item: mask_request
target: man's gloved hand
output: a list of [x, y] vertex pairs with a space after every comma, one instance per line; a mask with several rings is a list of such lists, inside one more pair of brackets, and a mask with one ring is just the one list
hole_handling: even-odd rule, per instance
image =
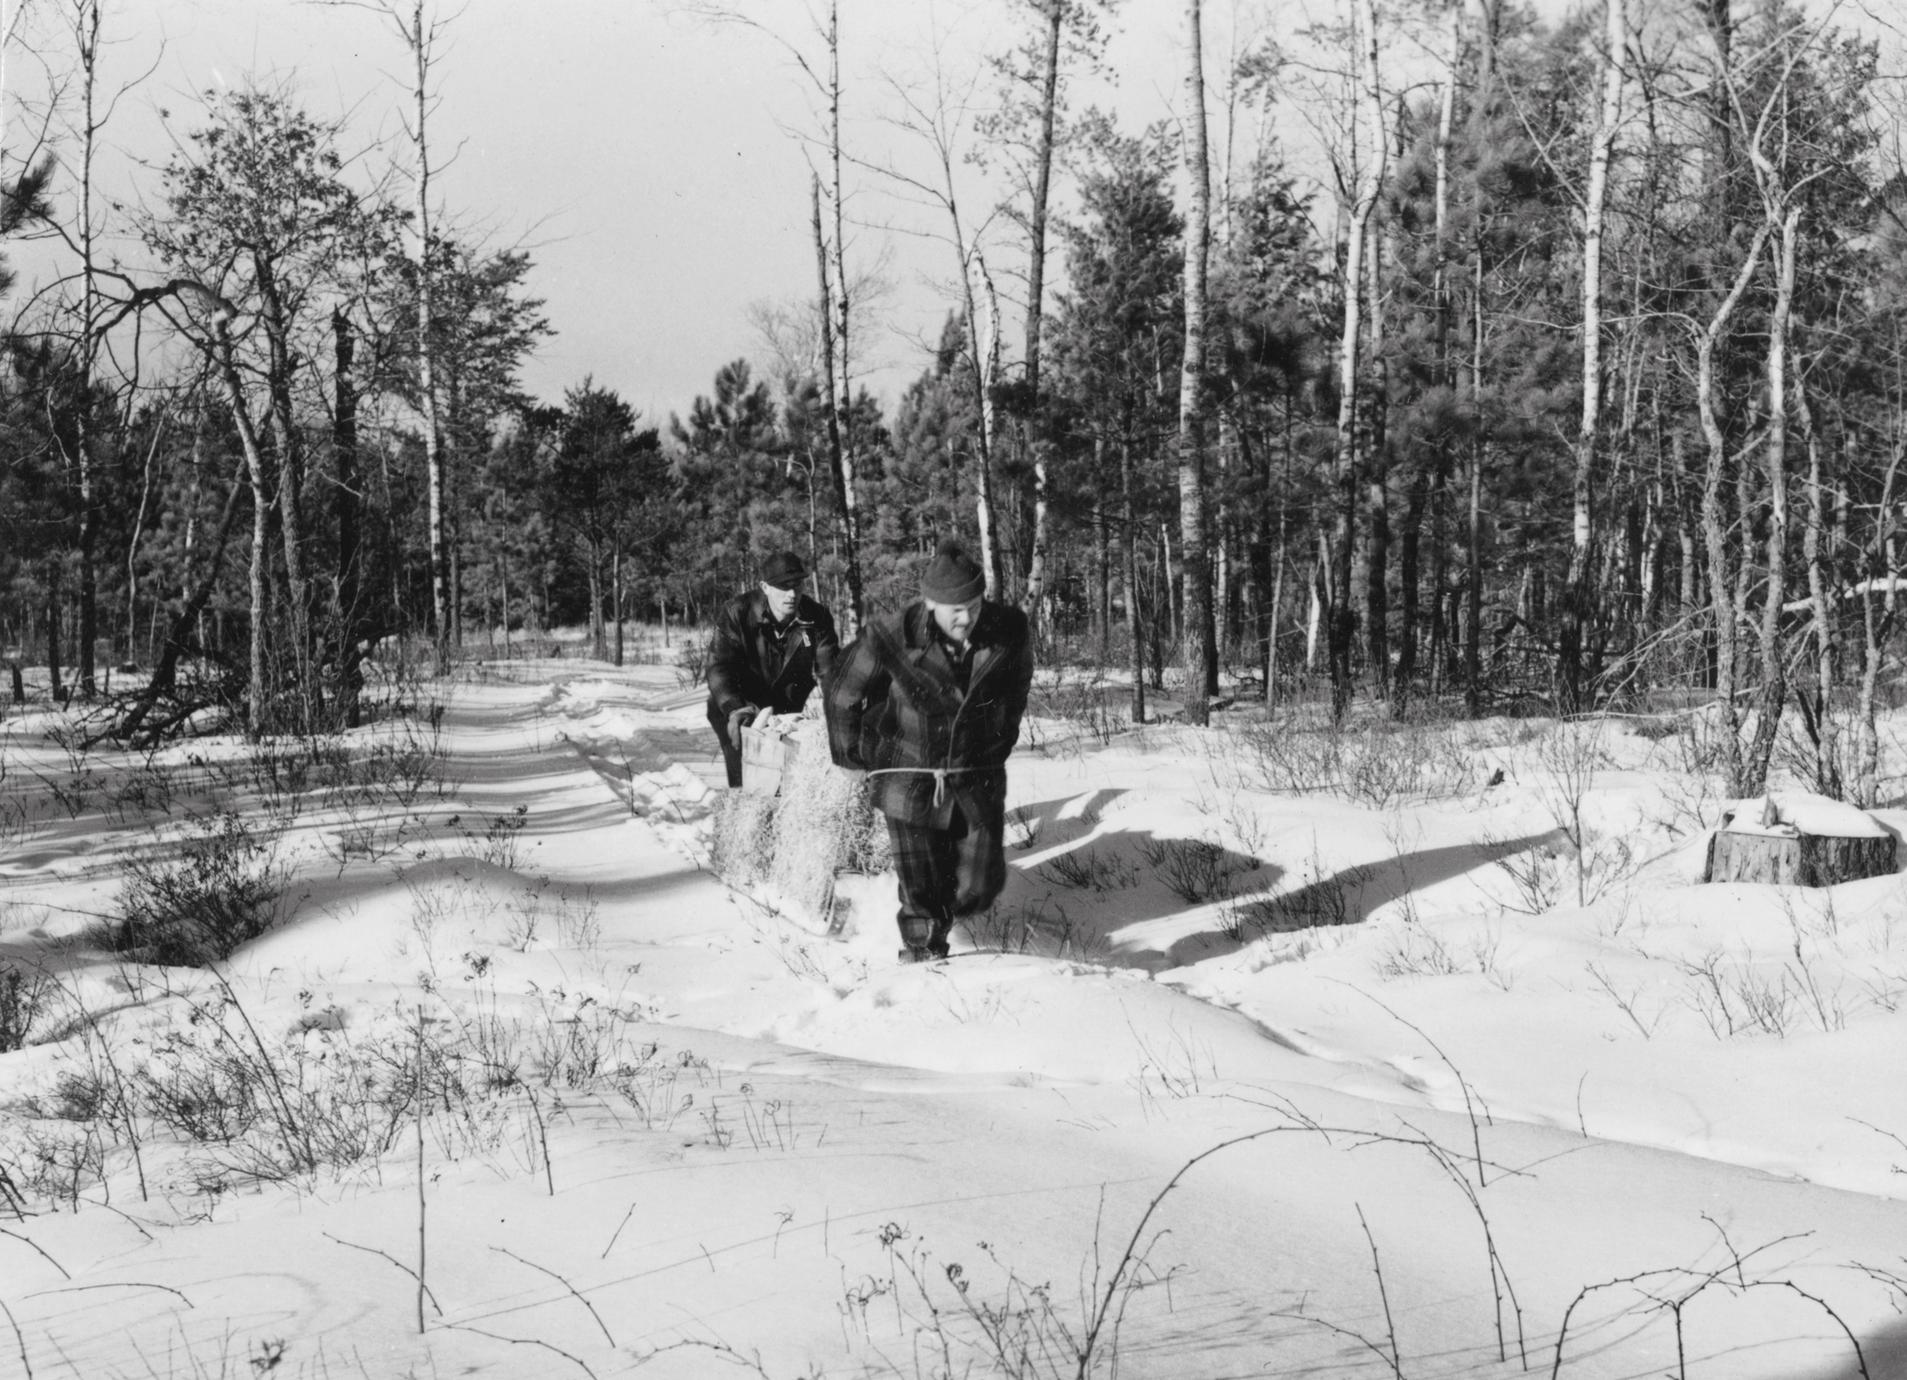
[[758, 707], [751, 705], [744, 705], [732, 711], [727, 718], [728, 735], [731, 742], [739, 745], [742, 729], [752, 724], [759, 713]]

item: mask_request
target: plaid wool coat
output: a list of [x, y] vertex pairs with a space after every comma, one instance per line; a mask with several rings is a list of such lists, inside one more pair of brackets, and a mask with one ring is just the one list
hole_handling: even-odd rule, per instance
[[[997, 819], [1003, 811], [1006, 783], [1004, 763], [1017, 741], [1033, 674], [1028, 622], [1021, 610], [987, 601], [970, 635], [971, 659], [966, 690], [962, 692], [954, 665], [933, 629], [927, 606], [920, 601], [871, 621], [845, 653], [825, 698], [834, 763], [870, 773], [873, 805], [891, 819], [918, 826], [947, 827], [956, 798], [969, 821]], [[945, 788], [937, 800], [935, 769], [946, 769]]]

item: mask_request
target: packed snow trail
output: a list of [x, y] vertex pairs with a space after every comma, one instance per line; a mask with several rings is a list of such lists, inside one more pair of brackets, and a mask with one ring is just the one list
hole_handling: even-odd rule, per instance
[[[1143, 971], [1110, 967], [999, 955], [925, 970], [892, 969], [889, 937], [876, 920], [871, 942], [849, 945], [857, 960], [761, 918], [773, 944], [837, 998], [742, 1027], [763, 1038], [878, 1062], [896, 1049], [892, 1012], [914, 1004], [909, 1018], [948, 1035], [917, 1054], [915, 1062], [950, 1071], [1033, 1069], [1046, 1081], [1105, 1085], [1120, 1075], [1145, 1100], [1206, 1096], [1296, 1098], [1310, 1111], [1313, 1100], [1350, 1098], [1363, 1116], [1404, 1116], [1410, 1126], [1443, 1125], [1435, 1140], [1452, 1147], [1468, 1140], [1473, 1115], [1494, 1139], [1521, 1121], [1527, 1134], [1557, 1131], [1566, 1145], [1635, 1158], [1638, 1165], [1686, 1164], [1695, 1182], [1729, 1164], [1790, 1175], [1805, 1163], [1810, 1177], [1867, 1189], [1889, 1171], [1867, 1172], [1832, 1155], [1811, 1162], [1753, 1139], [1733, 1139], [1719, 1122], [1700, 1135], [1683, 1126], [1674, 1088], [1664, 1089], [1652, 1114], [1649, 1076], [1616, 1090], [1585, 1078], [1568, 1086], [1574, 1100], [1519, 1095], [1528, 1078], [1494, 1079], [1502, 1060], [1450, 1031], [1448, 1020], [1401, 1014], [1397, 992], [1371, 997], [1369, 974], [1351, 971], [1352, 950], [1327, 954], [1307, 985], [1305, 963], [1276, 965], [1280, 991], [1309, 986], [1305, 1005], [1350, 1028], [1351, 1041], [1333, 1041], [1280, 1010], [1273, 1021], [1263, 998], [1247, 994], [1252, 971], [1222, 964], [1172, 974], [1170, 984], [1147, 981]], [[1055, 764], [1016, 759], [1016, 799], [1050, 796]], [[707, 797], [672, 785], [658, 790], [670, 809], [649, 811], [650, 821], [695, 815]], [[636, 741], [682, 742], [679, 716], [673, 740], [666, 722], [639, 725]], [[1823, 1126], [1839, 1089], [1803, 1081], [1801, 1096], [1820, 1100]], [[1771, 1055], [1731, 1047], [1716, 1051], [1717, 1070]], [[1042, 1028], [1063, 1030], [1072, 1037], [1028, 1060]], [[1143, 792], [1136, 784], [1097, 794], [1123, 794], [1134, 815]], [[1609, 1105], [1612, 1092], [1643, 1095], [1630, 1112]], [[1071, 773], [1069, 788], [1095, 793], [1089, 769]], [[1514, 1018], [1507, 1015], [1498, 1037], [1514, 1040]], [[1742, 1126], [1751, 1137], [1769, 1122], [1760, 1116]], [[1097, 996], [1115, 992], [1116, 1020]], [[1247, 1018], [1237, 1027], [1221, 1019], [1230, 1010]], [[644, 709], [665, 719], [679, 705]], [[1831, 1132], [1845, 1143], [1848, 1125]], [[1895, 1037], [1877, 1029], [1882, 1046]], [[1187, 1004], [1175, 988], [1199, 998]]]
[[[879, 917], [839, 942], [809, 936], [733, 894], [696, 862], [717, 771], [698, 701], [650, 667], [622, 673], [570, 663], [526, 667], [459, 689], [443, 724], [457, 787], [399, 852], [305, 869], [292, 921], [241, 951], [222, 975], [266, 1038], [302, 1041], [310, 1076], [354, 1050], [409, 1058], [418, 1014], [521, 1059], [522, 1087], [469, 1129], [441, 1113], [427, 1120], [423, 1184], [408, 1149], [311, 1182], [192, 1192], [176, 1147], [150, 1146], [151, 1200], [121, 1171], [112, 1202], [30, 1219], [33, 1250], [4, 1242], [8, 1303], [35, 1376], [106, 1376], [234, 1370], [283, 1340], [293, 1375], [393, 1374], [706, 1376], [737, 1355], [772, 1377], [916, 1374], [915, 1357], [949, 1339], [980, 1375], [972, 1303], [1056, 1342], [1108, 1298], [1121, 1310], [1120, 1373], [1143, 1380], [1251, 1375], [1389, 1375], [1392, 1337], [1412, 1380], [1543, 1372], [1565, 1313], [1586, 1288], [1649, 1271], [1660, 1295], [1745, 1256], [1756, 1291], [1705, 1290], [1683, 1316], [1690, 1371], [1747, 1380], [1848, 1377], [1849, 1346], [1816, 1297], [1887, 1353], [1890, 1293], [1849, 1266], [1898, 1260], [1907, 1210], [1894, 1199], [1600, 1137], [1626, 1113], [1584, 1094], [1585, 1123], [1468, 1113], [1464, 1090], [1519, 1107], [1579, 1088], [1578, 1047], [1554, 1038], [1577, 963], [1546, 967], [1571, 920], [1543, 921], [1503, 957], [1512, 992], [1473, 974], [1376, 979], [1381, 916], [1299, 947], [1222, 946], [1161, 982], [1148, 967], [976, 952], [948, 964], [901, 968]], [[1204, 760], [1154, 749], [1065, 757], [1027, 750], [1016, 795], [1080, 842], [1185, 828]], [[1673, 1323], [1644, 1297], [1611, 1286], [1572, 1314], [1563, 1375], [1578, 1380], [1662, 1374], [1677, 1352]], [[181, 1037], [191, 973], [147, 975], [93, 957], [80, 981], [126, 1059]], [[1765, 1101], [1828, 1097], [1836, 1043], [1793, 1040]], [[66, 1041], [4, 1057], [12, 1095], [50, 1097], [80, 1051]], [[67, 901], [96, 881], [78, 871], [7, 880], [8, 900]], [[1660, 1081], [1698, 1109], [1703, 1099], [1652, 1042], [1586, 1037], [1658, 1062]], [[1163, 898], [1132, 888], [1107, 895], [1108, 933], [1131, 913], [1172, 924]], [[431, 1239], [426, 1332], [417, 1335], [412, 1277], [421, 1205]], [[523, 817], [503, 859], [480, 825]], [[286, 840], [311, 846], [333, 824], [313, 817]], [[101, 835], [86, 854], [107, 858], [127, 840]], [[1505, 1039], [1511, 1013], [1543, 1038]]]

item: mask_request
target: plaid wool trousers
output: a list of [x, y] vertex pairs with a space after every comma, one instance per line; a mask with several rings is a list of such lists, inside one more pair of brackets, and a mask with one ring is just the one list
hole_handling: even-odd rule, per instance
[[967, 813], [972, 803], [955, 798], [945, 829], [887, 817], [891, 856], [898, 878], [899, 908], [897, 919], [903, 944], [945, 956], [948, 936], [956, 920], [985, 911], [1003, 890], [1007, 877], [1004, 843], [1004, 809], [979, 809], [977, 819]]

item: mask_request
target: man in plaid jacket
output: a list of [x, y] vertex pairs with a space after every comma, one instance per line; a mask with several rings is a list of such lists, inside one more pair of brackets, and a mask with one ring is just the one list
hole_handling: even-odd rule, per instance
[[1034, 670], [1026, 616], [1017, 609], [984, 599], [984, 573], [963, 547], [944, 541], [922, 574], [919, 601], [871, 621], [845, 654], [826, 695], [833, 761], [840, 766], [868, 773], [873, 803], [886, 817], [899, 882], [901, 958], [911, 963], [947, 956], [949, 933], [957, 920], [987, 910], [1005, 885], [1004, 820], [1007, 758], [1017, 740]]

